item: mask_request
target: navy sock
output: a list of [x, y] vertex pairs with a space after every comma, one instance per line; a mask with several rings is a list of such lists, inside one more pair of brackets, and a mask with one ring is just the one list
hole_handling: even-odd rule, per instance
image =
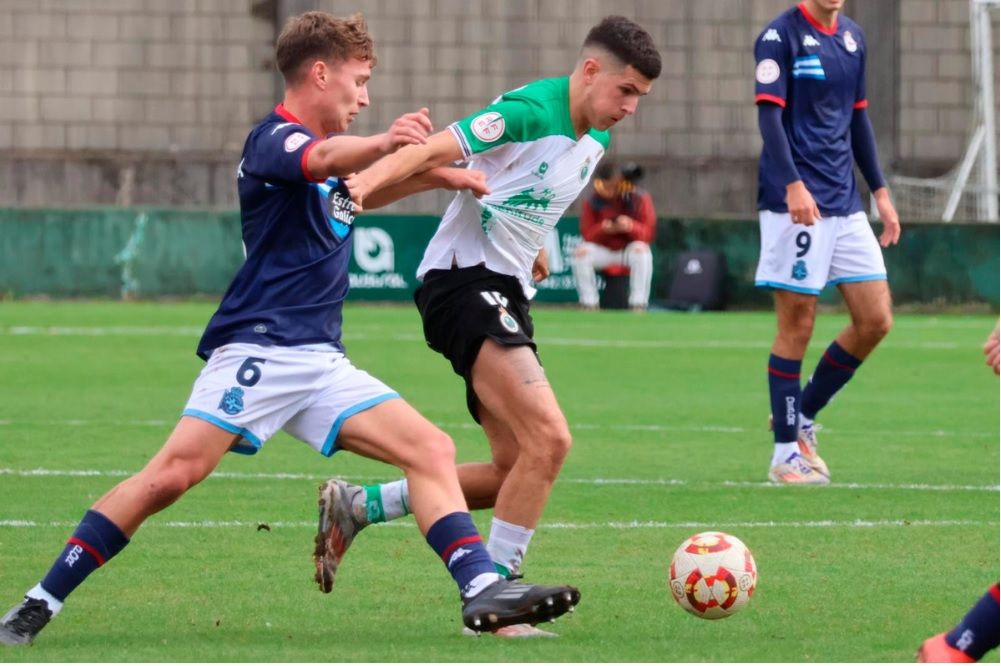
[[444, 516], [434, 523], [427, 532], [426, 539], [429, 544], [441, 558], [462, 592], [474, 578], [483, 573], [495, 573], [495, 567], [468, 512], [455, 512]]
[[989, 651], [999, 646], [999, 586], [996, 582], [989, 590], [973, 607], [956, 627], [945, 636], [948, 644], [962, 651], [975, 660], [979, 660]]
[[821, 358], [810, 380], [802, 392], [802, 404], [801, 411], [804, 416], [812, 420], [816, 415], [852, 377], [856, 369], [861, 365], [862, 361], [847, 352], [836, 342], [832, 342]]
[[769, 356], [768, 377], [772, 411], [775, 442], [795, 442], [798, 437], [798, 424], [799, 406], [801, 390], [800, 383], [801, 360], [784, 359], [773, 354]]
[[88, 510], [62, 552], [42, 581], [41, 586], [53, 596], [62, 601], [91, 573], [122, 550], [130, 541], [114, 523], [101, 513], [92, 510]]

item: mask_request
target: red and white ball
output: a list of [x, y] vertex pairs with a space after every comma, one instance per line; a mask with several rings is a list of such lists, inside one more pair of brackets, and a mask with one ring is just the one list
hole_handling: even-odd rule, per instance
[[757, 570], [751, 552], [739, 538], [722, 532], [702, 532], [689, 538], [676, 550], [671, 563], [668, 585], [676, 602], [689, 613], [705, 619], [719, 619], [728, 617], [743, 609], [754, 592], [757, 582]]

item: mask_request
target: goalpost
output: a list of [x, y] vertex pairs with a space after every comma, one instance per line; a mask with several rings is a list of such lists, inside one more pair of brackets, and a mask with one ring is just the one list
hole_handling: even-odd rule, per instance
[[902, 219], [951, 221], [955, 219], [967, 221], [999, 221], [999, 182], [997, 146], [997, 120], [998, 110], [995, 103], [995, 86], [994, 55], [998, 46], [991, 30], [1001, 0], [970, 0], [970, 43], [974, 102], [971, 114], [971, 131], [966, 150], [960, 162], [947, 173], [937, 178], [917, 178], [895, 175], [888, 177], [895, 204]]

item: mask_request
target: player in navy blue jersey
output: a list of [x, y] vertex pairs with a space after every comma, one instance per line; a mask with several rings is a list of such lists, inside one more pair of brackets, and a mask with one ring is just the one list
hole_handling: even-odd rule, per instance
[[[806, 0], [770, 22], [755, 42], [756, 101], [763, 144], [760, 161], [758, 204], [761, 234], [761, 252], [755, 280], [756, 285], [774, 290], [778, 327], [768, 366], [775, 447], [768, 475], [772, 481], [790, 484], [827, 484], [831, 475], [818, 453], [814, 417], [848, 381], [892, 325], [891, 300], [881, 249], [898, 242], [901, 227], [879, 165], [865, 91], [866, 42], [861, 28], [840, 13], [844, 0]], [[800, 367], [813, 331], [818, 296], [826, 285], [837, 285], [851, 314], [851, 321], [824, 353], [806, 386], [801, 389]], [[869, 223], [855, 183], [854, 164], [858, 165], [874, 196], [884, 229], [878, 241]]]
[[[29, 644], [83, 579], [123, 549], [141, 524], [209, 475], [227, 451], [254, 453], [280, 428], [328, 457], [340, 448], [402, 468], [411, 487], [411, 506], [419, 527], [461, 589], [463, 623], [473, 630], [490, 630], [512, 624], [543, 621], [570, 611], [580, 596], [574, 587], [545, 587], [513, 582], [498, 575], [468, 512], [456, 472], [454, 446], [449, 437], [417, 413], [388, 386], [349, 363], [341, 343], [341, 307], [347, 292], [354, 206], [343, 178], [405, 145], [425, 143], [432, 128], [426, 109], [399, 117], [385, 133], [368, 137], [341, 136], [368, 101], [367, 85], [375, 59], [372, 40], [360, 14], [345, 20], [318, 11], [291, 18], [277, 40], [276, 62], [286, 82], [284, 101], [249, 134], [237, 172], [243, 235], [247, 256], [207, 327], [196, 351], [207, 363], [171, 436], [144, 469], [100, 498], [86, 514], [45, 577], [0, 622], [0, 644]], [[440, 187], [486, 193], [482, 172], [443, 168], [426, 171], [397, 185], [400, 194]], [[317, 541], [317, 582], [328, 591], [347, 543]], [[353, 521], [350, 515], [323, 510], [330, 497], [320, 498], [320, 521]]]

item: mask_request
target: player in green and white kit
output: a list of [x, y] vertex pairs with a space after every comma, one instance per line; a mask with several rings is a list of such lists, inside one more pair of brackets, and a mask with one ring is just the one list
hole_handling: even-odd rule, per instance
[[[415, 295], [428, 344], [451, 361], [454, 371], [466, 380], [469, 413], [482, 425], [491, 446], [492, 461], [458, 465], [460, 483], [470, 509], [494, 507], [488, 550], [500, 573], [516, 575], [571, 443], [569, 428], [536, 354], [529, 303], [536, 290], [531, 283], [547, 276], [543, 240], [586, 185], [609, 145], [609, 127], [635, 112], [640, 98], [649, 92], [661, 69], [661, 60], [648, 32], [628, 18], [609, 16], [589, 32], [571, 76], [540, 80], [503, 95], [490, 105], [428, 138], [427, 144], [407, 147], [348, 180], [352, 198], [365, 209], [377, 208], [418, 190], [411, 176], [448, 163], [464, 161], [485, 175], [486, 187], [458, 194], [446, 211], [417, 271], [423, 283]], [[393, 519], [408, 513], [409, 499], [405, 480], [363, 488], [332, 479], [321, 488], [321, 525], [317, 543], [328, 543], [326, 560], [317, 562], [333, 573], [356, 532], [367, 524]], [[526, 624], [497, 631], [508, 636], [550, 635]]]

